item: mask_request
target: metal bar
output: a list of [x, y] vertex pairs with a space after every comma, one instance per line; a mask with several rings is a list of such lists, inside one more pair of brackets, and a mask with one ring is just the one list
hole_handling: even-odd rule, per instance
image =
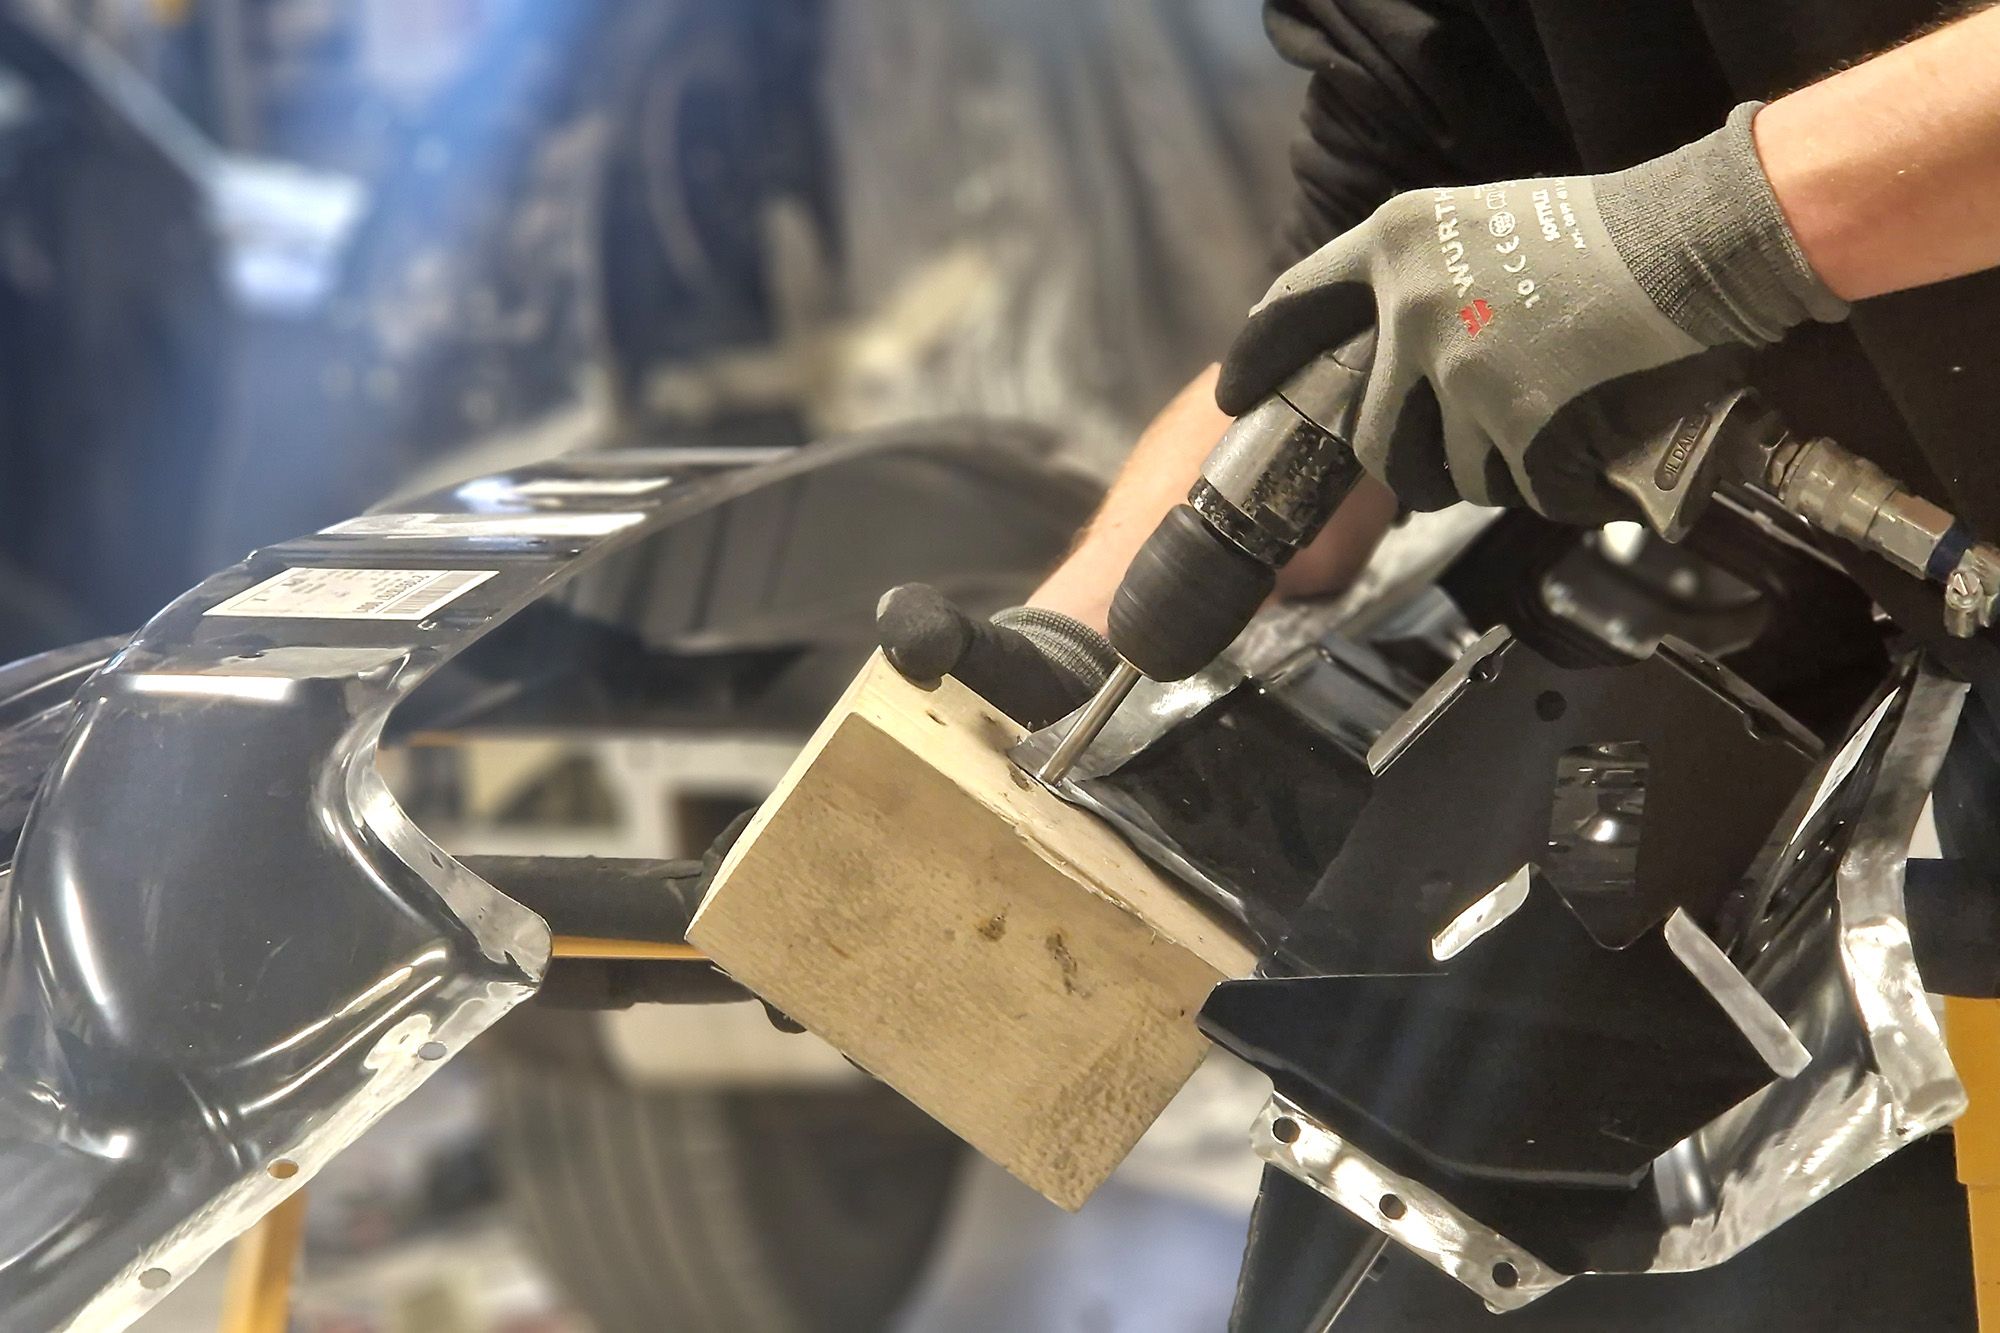
[[238, 1240], [231, 1256], [219, 1333], [286, 1333], [289, 1321], [291, 1287], [303, 1246], [306, 1194], [302, 1188], [291, 1194]]
[[632, 858], [467, 855], [459, 859], [462, 865], [518, 903], [541, 916], [557, 939], [629, 942], [633, 947], [571, 956], [612, 957], [675, 957], [683, 955], [634, 952], [648, 945], [682, 946], [686, 929], [701, 901], [701, 863], [692, 860], [672, 861]]
[[1348, 1307], [1387, 1246], [1388, 1236], [1374, 1231], [1355, 1253], [1329, 1292], [1318, 1313], [1305, 1333], [1328, 1333]]
[[1052, 786], [1062, 781], [1077, 759], [1095, 738], [1142, 677], [1139, 669], [1121, 660], [1099, 691], [1084, 705], [1070, 729], [1036, 775], [1044, 783]]

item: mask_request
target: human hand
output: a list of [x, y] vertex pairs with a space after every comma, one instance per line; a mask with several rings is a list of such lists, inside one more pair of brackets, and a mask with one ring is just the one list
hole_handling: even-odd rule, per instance
[[905, 677], [926, 685], [950, 674], [1025, 727], [1036, 730], [1070, 713], [1102, 685], [1116, 659], [1104, 637], [1071, 617], [1034, 607], [1009, 608], [984, 621], [970, 616], [933, 587], [915, 583], [890, 590], [877, 605], [878, 638], [888, 660]]
[[1456, 501], [1529, 506], [1563, 522], [1596, 523], [1631, 512], [1602, 476], [1607, 465], [1739, 379], [1742, 350], [1774, 341], [1804, 318], [1842, 319], [1847, 307], [1818, 280], [1801, 252], [1764, 176], [1750, 132], [1756, 105], [1746, 104], [1714, 135], [1624, 172], [1419, 191], [1401, 195], [1283, 275], [1256, 309], [1222, 365], [1217, 404], [1234, 415], [1251, 408], [1307, 361], [1373, 326], [1378, 334], [1353, 442], [1364, 466], [1414, 509], [1437, 509]]

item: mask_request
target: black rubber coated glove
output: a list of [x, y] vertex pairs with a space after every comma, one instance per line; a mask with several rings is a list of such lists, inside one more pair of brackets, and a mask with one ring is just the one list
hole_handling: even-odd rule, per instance
[[1037, 730], [1074, 711], [1100, 687], [1117, 661], [1104, 636], [1068, 616], [1038, 608], [1020, 607], [1003, 610], [986, 622], [970, 616], [933, 587], [914, 583], [890, 590], [877, 606], [878, 639], [889, 662], [908, 679], [927, 686], [949, 674], [1028, 729]]

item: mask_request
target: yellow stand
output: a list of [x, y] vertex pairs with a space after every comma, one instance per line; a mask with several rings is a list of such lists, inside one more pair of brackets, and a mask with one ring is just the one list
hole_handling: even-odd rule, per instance
[[299, 1190], [287, 1198], [237, 1241], [231, 1256], [220, 1333], [286, 1333], [289, 1317], [290, 1293], [303, 1242], [306, 1192]]
[[[220, 1333], [287, 1333], [291, 1289], [303, 1243], [306, 1193], [301, 1189], [289, 1197], [236, 1242], [230, 1261]], [[625, 959], [702, 959], [706, 955], [686, 943], [559, 936], [553, 941], [552, 954], [558, 957]]]
[[701, 961], [707, 959], [704, 952], [683, 942], [618, 939], [581, 936], [557, 935], [552, 937], [551, 957], [614, 960], [670, 960]]
[[1957, 1174], [1967, 1193], [1978, 1324], [1982, 1330], [2000, 1330], [2000, 1001], [1946, 997], [1944, 1025], [1951, 1054], [1968, 1095], [1968, 1108], [1954, 1128]]

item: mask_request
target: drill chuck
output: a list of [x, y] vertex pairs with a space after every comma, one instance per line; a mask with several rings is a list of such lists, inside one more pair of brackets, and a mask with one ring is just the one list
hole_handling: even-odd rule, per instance
[[1373, 347], [1371, 333], [1309, 363], [1276, 391], [1233, 423], [1206, 461], [1187, 503], [1170, 511], [1135, 558], [1115, 596], [1110, 613], [1110, 639], [1118, 654], [1153, 680], [1176, 681], [1200, 671], [1225, 650], [1271, 593], [1278, 569], [1311, 541], [1363, 474], [1349, 443]]
[[1177, 681], [1198, 672], [1230, 645], [1274, 588], [1275, 569], [1220, 535], [1193, 507], [1183, 504], [1170, 511], [1140, 550], [1116, 592], [1109, 613], [1110, 640], [1122, 658], [1156, 681]]

